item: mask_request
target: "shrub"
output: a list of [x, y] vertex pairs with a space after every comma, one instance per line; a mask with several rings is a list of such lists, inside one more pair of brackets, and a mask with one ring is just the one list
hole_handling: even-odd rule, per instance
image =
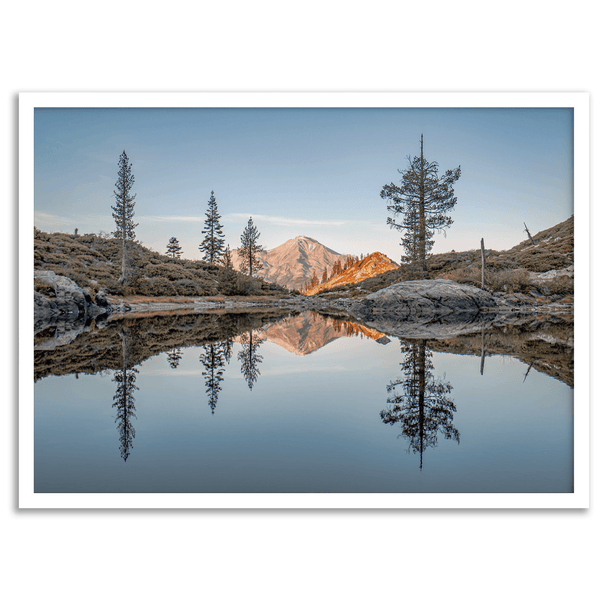
[[[514, 270], [510, 269], [496, 270], [486, 268], [485, 277], [485, 289], [494, 292], [504, 291], [510, 293], [527, 292], [533, 287], [529, 279], [527, 271], [523, 269], [518, 269]], [[461, 283], [481, 287], [481, 267], [472, 266], [465, 268], [457, 269], [444, 275], [445, 278]]]
[[523, 269], [508, 270], [486, 272], [486, 285], [493, 291], [504, 291], [510, 293], [523, 293], [532, 289], [532, 285], [527, 271]]
[[179, 279], [173, 284], [178, 294], [189, 295], [202, 295], [202, 287], [198, 283], [193, 281], [190, 279]]
[[55, 290], [53, 285], [45, 283], [38, 279], [34, 279], [34, 290], [48, 297], [55, 297]]
[[525, 251], [516, 257], [515, 262], [521, 267], [533, 272], [545, 272], [550, 270], [563, 268], [572, 264], [570, 259], [564, 255], [557, 252], [536, 248], [531, 248], [531, 250]]
[[548, 295], [552, 295], [556, 294], [564, 296], [574, 294], [574, 278], [567, 276], [559, 276], [554, 278], [546, 280], [543, 283], [540, 287], [543, 292]]

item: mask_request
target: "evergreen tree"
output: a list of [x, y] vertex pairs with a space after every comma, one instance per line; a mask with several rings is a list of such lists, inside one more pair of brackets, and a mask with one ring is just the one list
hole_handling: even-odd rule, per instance
[[325, 283], [327, 281], [328, 277], [327, 269], [325, 269], [322, 276], [322, 283]]
[[263, 247], [257, 243], [260, 234], [253, 223], [252, 217], [250, 217], [247, 225], [241, 237], [241, 246], [237, 251], [242, 260], [240, 270], [244, 273], [248, 273], [251, 278], [255, 272], [262, 270], [263, 264], [258, 258], [258, 254], [263, 251]]
[[317, 276], [315, 271], [313, 269], [313, 271], [311, 279], [311, 287], [316, 287], [319, 283], [318, 276]]
[[338, 260], [334, 263], [332, 276], [336, 276], [340, 274], [341, 274], [342, 271], [341, 260]]
[[176, 237], [171, 237], [167, 245], [167, 249], [166, 254], [174, 258], [179, 258], [182, 252], [180, 245]]
[[208, 209], [206, 213], [205, 226], [202, 232], [205, 236], [203, 242], [199, 245], [199, 249], [203, 255], [203, 260], [212, 265], [216, 264], [222, 256], [224, 251], [224, 235], [219, 221], [220, 217], [217, 206], [216, 199], [212, 190], [208, 205]]
[[415, 277], [425, 279], [427, 274], [426, 260], [433, 246], [432, 236], [436, 232], [444, 232], [454, 222], [446, 213], [453, 209], [457, 200], [454, 194], [453, 184], [460, 178], [461, 172], [460, 166], [453, 170], [447, 170], [443, 176], [438, 176], [439, 163], [427, 161], [423, 155], [423, 137], [421, 134], [421, 149], [420, 156], [412, 158], [408, 157], [409, 165], [407, 169], [399, 172], [403, 176], [400, 188], [393, 183], [383, 186], [380, 196], [388, 201], [388, 210], [396, 215], [403, 215], [402, 223], [389, 216], [386, 222], [393, 228], [404, 231], [402, 242], [405, 252], [401, 262], [410, 264]]
[[135, 178], [131, 170], [132, 166], [124, 150], [119, 159], [119, 165], [118, 178], [115, 184], [115, 190], [113, 191], [116, 201], [115, 206], [111, 206], [113, 211], [112, 215], [115, 220], [117, 228], [113, 234], [115, 238], [122, 240], [122, 272], [120, 282], [127, 282], [127, 241], [136, 239], [134, 229], [137, 225], [133, 220], [136, 194], [131, 195], [131, 190], [135, 182]]

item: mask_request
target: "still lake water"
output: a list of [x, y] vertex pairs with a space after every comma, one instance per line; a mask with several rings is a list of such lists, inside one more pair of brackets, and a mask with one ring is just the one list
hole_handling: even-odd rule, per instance
[[[138, 329], [112, 323], [113, 342], [98, 342], [91, 333], [81, 335], [71, 367], [65, 367], [67, 346], [43, 353], [44, 361], [65, 368], [46, 370], [35, 383], [35, 492], [393, 492], [398, 493], [573, 492], [573, 388], [514, 357], [498, 354], [486, 357], [482, 376], [480, 355], [436, 351], [435, 340], [404, 340], [312, 313], [287, 317], [235, 335], [201, 344], [171, 346], [136, 363], [134, 345], [144, 345]], [[113, 368], [92, 365], [102, 343], [109, 346]], [[93, 355], [85, 368], [80, 365], [86, 352]]]

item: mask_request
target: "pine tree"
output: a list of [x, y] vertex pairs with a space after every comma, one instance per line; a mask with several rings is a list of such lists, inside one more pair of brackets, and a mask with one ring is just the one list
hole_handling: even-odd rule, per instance
[[124, 150], [119, 159], [119, 165], [118, 178], [115, 184], [115, 190], [113, 191], [116, 201], [115, 206], [111, 206], [113, 211], [112, 215], [115, 220], [117, 228], [113, 234], [115, 238], [122, 240], [122, 272], [120, 282], [127, 282], [127, 241], [136, 239], [134, 229], [138, 224], [133, 222], [134, 210], [136, 194], [131, 195], [131, 190], [135, 182], [135, 178], [131, 171], [131, 165], [125, 151]]
[[403, 221], [399, 224], [393, 217], [388, 217], [387, 222], [392, 228], [404, 231], [402, 241], [405, 251], [402, 262], [410, 264], [417, 278], [424, 279], [427, 273], [426, 260], [430, 254], [434, 243], [431, 238], [435, 232], [443, 232], [454, 222], [446, 213], [453, 209], [457, 200], [454, 194], [453, 184], [460, 178], [461, 172], [460, 166], [453, 170], [447, 170], [443, 176], [438, 176], [439, 163], [427, 161], [423, 155], [423, 137], [421, 134], [421, 149], [420, 156], [409, 159], [409, 168], [398, 172], [402, 174], [402, 184], [399, 188], [393, 183], [383, 186], [380, 196], [388, 200], [388, 210], [397, 215], [403, 215]]
[[341, 261], [342, 260], [338, 260], [334, 263], [332, 276], [336, 276], [340, 274], [342, 270]]
[[263, 251], [263, 247], [257, 243], [260, 234], [253, 223], [252, 217], [250, 217], [247, 225], [241, 237], [241, 246], [237, 251], [242, 260], [240, 270], [244, 273], [248, 273], [251, 278], [255, 272], [262, 270], [263, 264], [258, 258], [258, 254]]
[[203, 242], [199, 245], [199, 249], [203, 254], [203, 260], [213, 265], [218, 262], [224, 251], [224, 235], [219, 221], [220, 217], [217, 206], [216, 199], [212, 190], [208, 205], [208, 209], [206, 213], [205, 226], [202, 232], [205, 236]]
[[167, 245], [167, 249], [166, 254], [174, 258], [179, 258], [182, 253], [182, 251], [178, 241], [176, 237], [171, 237]]
[[327, 281], [328, 277], [327, 269], [325, 269], [322, 276], [322, 283], [325, 283]]

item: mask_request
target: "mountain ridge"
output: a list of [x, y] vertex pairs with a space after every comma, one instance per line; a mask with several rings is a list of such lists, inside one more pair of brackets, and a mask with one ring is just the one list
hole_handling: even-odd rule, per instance
[[385, 272], [398, 269], [399, 265], [380, 252], [375, 252], [368, 255], [361, 260], [355, 263], [346, 269], [304, 292], [308, 295], [313, 295], [325, 290], [329, 290], [339, 286], [350, 284], [355, 284], [375, 276], [385, 273]]
[[[315, 239], [304, 235], [299, 235], [272, 249], [261, 252], [257, 257], [263, 263], [263, 268], [259, 271], [258, 275], [267, 281], [293, 289], [299, 289], [310, 280], [314, 273], [320, 279], [326, 269], [329, 273], [337, 261], [345, 261], [350, 255], [340, 253], [326, 246]], [[235, 270], [240, 270], [241, 261], [236, 248], [232, 252], [232, 263]]]

